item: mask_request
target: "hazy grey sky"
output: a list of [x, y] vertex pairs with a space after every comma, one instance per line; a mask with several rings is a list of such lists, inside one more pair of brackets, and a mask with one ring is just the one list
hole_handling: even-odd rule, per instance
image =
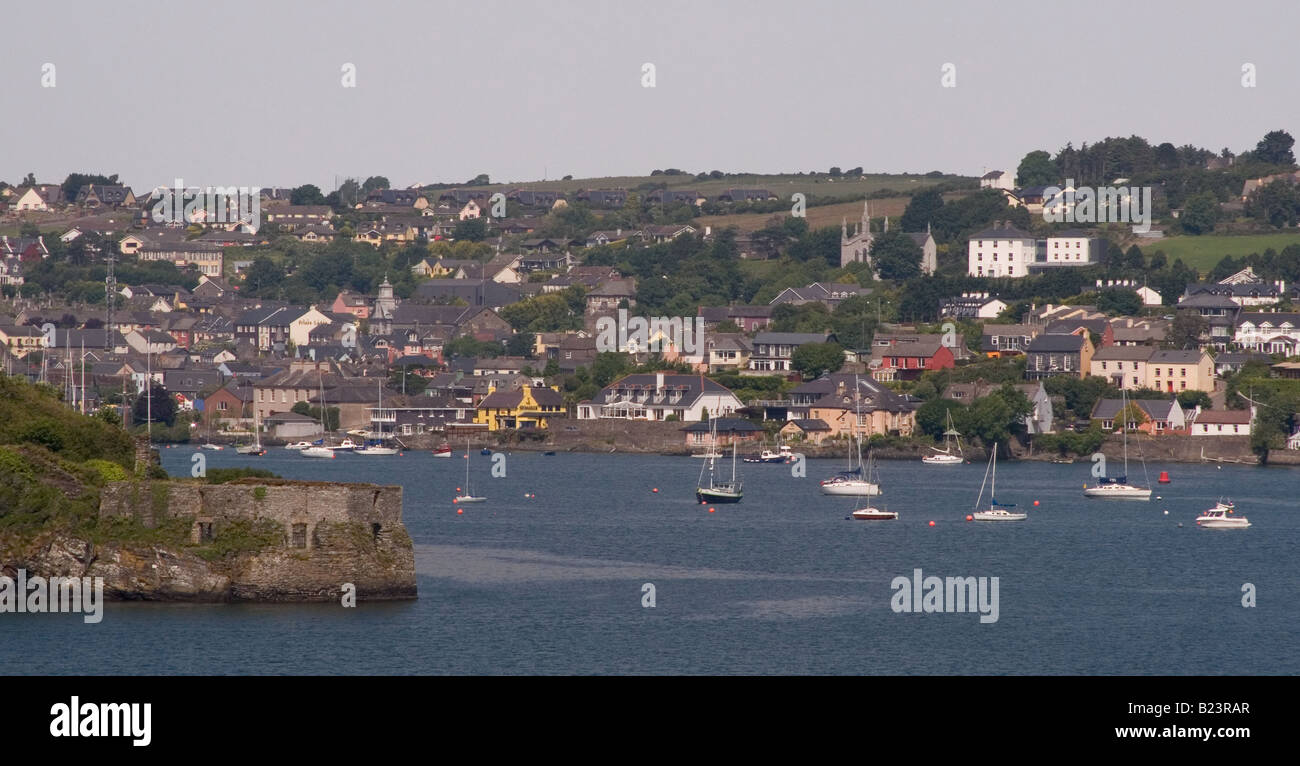
[[[336, 176], [384, 174], [396, 185], [463, 181], [485, 171], [496, 181], [649, 173], [652, 168], [776, 172], [859, 166], [879, 172], [1012, 170], [1026, 151], [1135, 133], [1153, 140], [1241, 151], [1273, 128], [1299, 132], [1300, 54], [1294, 40], [1300, 8], [1295, 2], [867, 2], [810, 0], [353, 2], [10, 2], [2, 12], [7, 52], [0, 82], [0, 179], [15, 183], [30, 170], [42, 181], [59, 182], [71, 171], [116, 173], [139, 190], [180, 178], [194, 185], [290, 186], [310, 182], [332, 190]], [[943, 63], [956, 65], [956, 88], [940, 87]], [[1242, 88], [1242, 64], [1255, 64], [1258, 87]], [[356, 65], [356, 88], [341, 87], [342, 65]], [[656, 88], [642, 88], [641, 66], [656, 65]], [[42, 64], [56, 65], [56, 87], [42, 88]]]

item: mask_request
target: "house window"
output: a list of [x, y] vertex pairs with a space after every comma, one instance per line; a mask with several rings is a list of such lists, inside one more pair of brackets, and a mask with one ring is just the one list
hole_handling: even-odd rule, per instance
[[292, 534], [291, 547], [300, 549], [307, 547], [307, 526], [304, 522], [303, 524], [292, 524]]

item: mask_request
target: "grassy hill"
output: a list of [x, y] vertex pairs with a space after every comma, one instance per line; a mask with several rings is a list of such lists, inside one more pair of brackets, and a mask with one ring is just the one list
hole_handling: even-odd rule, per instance
[[1182, 259], [1185, 264], [1202, 272], [1206, 272], [1214, 268], [1223, 257], [1229, 255], [1237, 257], [1263, 252], [1270, 247], [1279, 252], [1289, 245], [1300, 244], [1300, 233], [1271, 233], [1254, 235], [1220, 235], [1180, 236], [1139, 244], [1144, 253], [1149, 255], [1159, 250], [1163, 251], [1171, 263], [1176, 259]]

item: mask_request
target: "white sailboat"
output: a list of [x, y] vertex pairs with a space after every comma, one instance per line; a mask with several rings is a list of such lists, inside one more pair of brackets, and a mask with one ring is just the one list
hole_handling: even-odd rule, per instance
[[[898, 518], [898, 512], [888, 510], [882, 507], [873, 507], [869, 502], [859, 508], [854, 509], [850, 514], [852, 519], [868, 521], [887, 520], [893, 520]], [[869, 453], [868, 460], [868, 477], [876, 479], [877, 486], [879, 486], [879, 478], [874, 459]]]
[[[1149, 477], [1145, 488], [1128, 483], [1127, 432], [1127, 423], [1128, 419], [1126, 390], [1122, 394], [1122, 404], [1120, 412], [1124, 459], [1124, 474], [1114, 478], [1104, 478], [1092, 487], [1084, 486], [1084, 497], [1132, 500], [1150, 500], [1152, 493], [1149, 484]], [[1143, 460], [1144, 476], [1146, 472], [1145, 460]]]
[[321, 444], [309, 446], [301, 450], [300, 454], [305, 457], [314, 458], [332, 458], [336, 457], [334, 450], [328, 447], [324, 446], [324, 439], [327, 432], [327, 408], [323, 392], [323, 380], [320, 387], [321, 410], [321, 421], [322, 435]]
[[[374, 444], [368, 443], [353, 450], [353, 454], [368, 456], [389, 456], [398, 454], [398, 449], [385, 445], [385, 438], [383, 430], [383, 422], [381, 418], [379, 426], [379, 434]], [[377, 411], [382, 419], [382, 381], [379, 385], [379, 402]]]
[[858, 392], [858, 382], [855, 376], [855, 422], [856, 466], [852, 461], [849, 469], [820, 482], [821, 494], [837, 496], [874, 496], [880, 494], [880, 486], [872, 482], [864, 469], [862, 460], [861, 439], [860, 396]]
[[244, 455], [266, 455], [266, 450], [260, 445], [260, 422], [258, 416], [258, 410], [254, 408], [255, 415], [254, 430], [254, 439], [253, 444], [241, 445], [236, 448], [236, 453]]
[[[737, 442], [733, 435], [733, 450], [732, 475], [729, 481], [714, 481], [714, 460], [710, 460], [701, 470], [701, 474], [697, 484], [696, 497], [698, 502], [703, 503], [709, 502], [718, 503], [739, 503], [743, 496], [743, 483], [738, 480], [736, 470]], [[712, 443], [711, 450], [716, 450], [717, 437], [716, 426], [717, 422], [715, 418], [711, 425]], [[703, 483], [703, 474], [706, 467], [709, 473], [709, 482], [707, 486]]]
[[[972, 515], [972, 519], [976, 521], [1013, 521], [1024, 520], [1028, 517], [1026, 513], [1009, 511], [1008, 508], [1014, 508], [1015, 504], [999, 503], [996, 499], [996, 458], [998, 443], [992, 444], [990, 463], [985, 475], [975, 506], [975, 510]], [[991, 477], [990, 505], [988, 510], [981, 510], [980, 505], [985, 484], [990, 482]]]
[[470, 440], [467, 436], [467, 444], [464, 458], [466, 470], [465, 483], [463, 490], [464, 494], [457, 496], [454, 500], [455, 503], [476, 503], [485, 502], [487, 498], [483, 496], [476, 496], [471, 492], [470, 483]]
[[[951, 410], [946, 410], [947, 429], [944, 433], [944, 450], [932, 447], [936, 454], [924, 456], [922, 462], [929, 465], [955, 465], [964, 463], [962, 455], [960, 440], [960, 433], [955, 429], [951, 415]], [[949, 438], [953, 436], [956, 440], [956, 453], [952, 453], [952, 446]]]

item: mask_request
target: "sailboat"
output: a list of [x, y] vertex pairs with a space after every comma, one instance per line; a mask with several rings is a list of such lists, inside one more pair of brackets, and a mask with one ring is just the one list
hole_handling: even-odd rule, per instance
[[[924, 456], [921, 462], [931, 465], [952, 465], [964, 463], [961, 453], [960, 433], [956, 431], [951, 415], [951, 410], [946, 410], [947, 428], [944, 433], [944, 450], [932, 447], [936, 454]], [[956, 438], [957, 453], [953, 455], [950, 437]]]
[[464, 456], [466, 471], [464, 490], [464, 495], [458, 495], [454, 500], [455, 503], [474, 503], [485, 502], [487, 498], [483, 496], [474, 496], [470, 489], [470, 439], [467, 437], [466, 451]]
[[855, 376], [855, 398], [857, 398], [854, 442], [856, 446], [856, 464], [854, 464], [851, 452], [850, 468], [820, 482], [821, 494], [840, 496], [872, 496], [881, 494], [879, 485], [870, 481], [870, 477], [865, 473], [862, 460], [861, 441], [860, 397], [857, 391], [857, 380]]
[[[1016, 504], [1009, 504], [999, 503], [996, 499], [996, 458], [998, 445], [996, 441], [992, 446], [990, 462], [980, 489], [972, 519], [976, 521], [1011, 521], [1024, 520], [1028, 517], [1026, 513], [1009, 511], [1008, 508], [1014, 508]], [[985, 484], [990, 482], [990, 475], [991, 479], [990, 506], [987, 510], [980, 510], [980, 504]]]
[[322, 438], [319, 444], [315, 444], [301, 450], [300, 454], [305, 457], [316, 458], [332, 458], [336, 457], [334, 450], [324, 445], [324, 435], [328, 433], [327, 428], [327, 408], [323, 392], [323, 380], [322, 378], [320, 391], [321, 409], [321, 418]]
[[[851, 518], [855, 520], [864, 520], [868, 521], [881, 520], [893, 520], [898, 518], [898, 512], [874, 507], [868, 503], [851, 511]], [[879, 486], [879, 478], [874, 459], [869, 452], [868, 461], [868, 478], [875, 478], [877, 486]]]
[[[374, 443], [367, 443], [360, 447], [353, 450], [353, 454], [369, 456], [389, 456], [398, 454], [398, 450], [392, 447], [386, 446], [384, 442], [383, 423], [381, 418], [379, 426], [379, 435]], [[377, 411], [382, 419], [382, 381], [378, 385], [379, 391], [379, 402]]]
[[[716, 503], [739, 503], [743, 496], [743, 485], [737, 478], [736, 470], [737, 442], [733, 437], [733, 448], [732, 475], [730, 481], [714, 481], [714, 459], [710, 459], [706, 465], [702, 466], [700, 478], [697, 482], [696, 498], [701, 503], [711, 502]], [[716, 451], [716, 418], [712, 426], [712, 444], [710, 451]], [[709, 484], [705, 486], [703, 480], [703, 475], [706, 467], [709, 473]]]
[[237, 453], [243, 455], [251, 455], [260, 456], [266, 454], [266, 450], [260, 445], [260, 427], [257, 408], [254, 408], [255, 415], [254, 430], [254, 442], [251, 444], [241, 445], [236, 448]]
[[[1120, 416], [1122, 421], [1121, 428], [1123, 436], [1124, 466], [1124, 474], [1114, 478], [1104, 478], [1092, 487], [1084, 486], [1084, 496], [1091, 498], [1104, 498], [1134, 500], [1150, 500], [1152, 493], [1148, 480], [1146, 489], [1128, 483], [1127, 477], [1128, 469], [1127, 446], [1127, 393], [1123, 390]], [[1144, 475], [1146, 471], [1145, 461], [1143, 460]]]

